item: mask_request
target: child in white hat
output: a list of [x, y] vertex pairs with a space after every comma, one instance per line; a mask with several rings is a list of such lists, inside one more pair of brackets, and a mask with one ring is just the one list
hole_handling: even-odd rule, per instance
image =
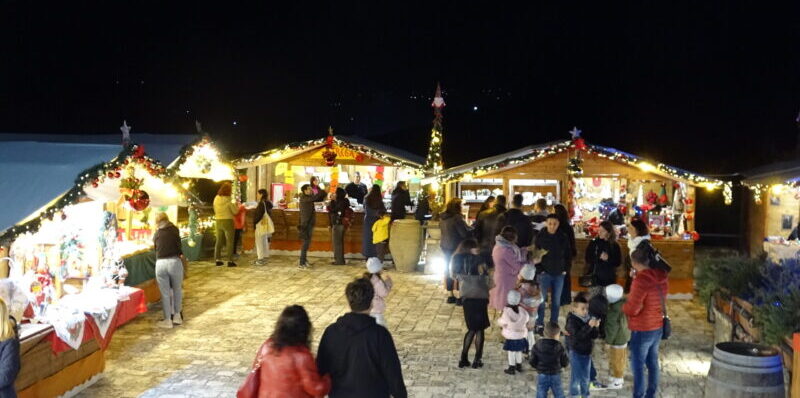
[[543, 301], [538, 282], [535, 281], [536, 271], [534, 264], [526, 264], [521, 270], [519, 274], [519, 282], [517, 290], [521, 295], [520, 307], [527, 311], [529, 315], [527, 337], [528, 347], [525, 352], [530, 353], [535, 342], [535, 335], [534, 333], [535, 325], [538, 315], [538, 308]]
[[523, 351], [528, 348], [526, 337], [527, 333], [527, 324], [529, 320], [529, 314], [519, 306], [521, 298], [519, 291], [515, 290], [510, 290], [507, 295], [507, 305], [504, 309], [498, 323], [502, 328], [502, 336], [506, 339], [502, 348], [507, 352], [509, 367], [503, 372], [512, 375], [518, 372], [522, 372]]
[[628, 326], [626, 316], [622, 311], [622, 307], [625, 301], [623, 297], [623, 287], [617, 284], [613, 284], [605, 287], [605, 294], [609, 304], [607, 313], [604, 324], [605, 340], [609, 347], [609, 367], [611, 375], [610, 382], [608, 388], [613, 389], [621, 389], [623, 386], [623, 379], [626, 368], [627, 358], [627, 344], [631, 336]]
[[382, 261], [376, 257], [370, 257], [366, 263], [367, 273], [364, 274], [364, 278], [369, 280], [373, 284], [374, 294], [370, 316], [375, 318], [378, 324], [386, 327], [386, 322], [384, 317], [385, 305], [385, 300], [389, 293], [393, 285], [391, 277], [388, 276], [384, 279], [381, 274], [383, 267]]

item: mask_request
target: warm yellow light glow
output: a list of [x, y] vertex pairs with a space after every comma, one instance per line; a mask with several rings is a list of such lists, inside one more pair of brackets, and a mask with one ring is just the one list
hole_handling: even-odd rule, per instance
[[188, 181], [186, 181], [182, 183], [182, 187], [185, 189], [188, 189], [190, 185], [190, 182]]
[[434, 180], [431, 184], [431, 186], [434, 191], [438, 191], [440, 187], [440, 185], [438, 181]]
[[656, 167], [653, 165], [647, 162], [641, 162], [637, 165], [642, 171], [647, 172], [651, 172], [656, 170]]
[[470, 173], [465, 173], [463, 176], [463, 180], [466, 181], [471, 181], [473, 179], [473, 175]]
[[270, 155], [271, 158], [273, 159], [277, 159], [281, 157], [282, 153], [279, 151]]
[[784, 190], [784, 185], [782, 184], [776, 184], [771, 187], [771, 191], [773, 195], [780, 195]]
[[720, 183], [710, 182], [706, 182], [701, 185], [708, 191], [713, 191], [718, 188], [721, 184]]
[[177, 174], [186, 178], [207, 178], [215, 181], [230, 180], [234, 180], [234, 169], [228, 164], [222, 162], [216, 149], [207, 143], [196, 147], [190, 157], [186, 162], [182, 164]]

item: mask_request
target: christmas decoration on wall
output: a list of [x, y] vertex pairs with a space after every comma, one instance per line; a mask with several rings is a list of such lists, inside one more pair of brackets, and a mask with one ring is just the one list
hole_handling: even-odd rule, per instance
[[376, 168], [376, 172], [374, 184], [379, 185], [381, 188], [384, 182], [384, 167], [382, 166], [377, 166]]
[[574, 154], [568, 159], [567, 174], [574, 178], [579, 177], [583, 174], [581, 153], [587, 149], [584, 140], [580, 137], [581, 131], [576, 127], [569, 131], [572, 137], [572, 147], [574, 150]]
[[440, 85], [438, 82], [433, 101], [431, 105], [434, 110], [434, 118], [432, 127], [430, 144], [424, 168], [429, 175], [434, 175], [440, 173], [443, 169], [442, 149], [443, 133], [443, 118], [442, 109], [446, 106], [442, 94]]
[[[7, 243], [13, 240], [20, 234], [37, 231], [44, 220], [52, 220], [56, 215], [66, 220], [66, 214], [61, 211], [66, 207], [76, 203], [87, 195], [83, 188], [88, 186], [96, 187], [107, 179], [113, 179], [122, 178], [122, 169], [134, 163], [142, 167], [147, 173], [168, 183], [172, 183], [178, 180], [174, 170], [168, 170], [155, 159], [148, 157], [144, 151], [144, 147], [138, 144], [132, 144], [125, 147], [115, 158], [108, 162], [98, 164], [79, 173], [75, 180], [73, 187], [34, 217], [25, 222], [16, 225], [6, 230], [0, 234], [0, 243]], [[190, 196], [188, 200], [194, 200]]]

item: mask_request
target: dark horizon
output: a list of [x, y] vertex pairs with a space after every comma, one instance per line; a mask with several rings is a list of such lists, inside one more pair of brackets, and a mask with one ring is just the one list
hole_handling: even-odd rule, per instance
[[117, 133], [123, 119], [133, 126], [133, 133], [193, 133], [196, 119], [226, 148], [236, 153], [255, 152], [280, 144], [323, 136], [329, 124], [341, 135], [357, 135], [425, 155], [433, 116], [430, 104], [437, 80], [443, 84], [447, 106], [444, 110], [444, 158], [446, 168], [532, 144], [570, 138], [568, 132], [574, 125], [583, 130], [586, 140], [706, 174], [730, 173], [796, 156], [798, 132], [795, 120], [800, 106], [799, 3], [748, 5], [744, 2], [711, 2], [706, 4], [637, 6], [591, 4], [575, 9], [557, 5], [473, 7], [452, 3], [423, 6], [370, 4], [362, 5], [329, 4], [312, 8], [289, 4], [248, 7], [79, 2], [65, 3], [7, 1], [0, 4], [0, 47], [7, 56], [0, 66], [0, 133]]

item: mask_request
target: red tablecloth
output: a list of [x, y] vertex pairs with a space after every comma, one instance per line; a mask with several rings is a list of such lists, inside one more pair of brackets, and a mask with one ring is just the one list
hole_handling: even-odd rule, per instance
[[[112, 322], [106, 334], [105, 338], [100, 337], [99, 330], [93, 318], [87, 316], [84, 327], [84, 334], [82, 344], [94, 338], [97, 339], [101, 349], [105, 350], [108, 346], [114, 333], [117, 328], [129, 322], [139, 314], [147, 311], [146, 301], [143, 290], [134, 288], [134, 290], [130, 295], [128, 300], [119, 302]], [[46, 337], [51, 343], [52, 350], [54, 355], [73, 349], [59, 338], [54, 331]]]

